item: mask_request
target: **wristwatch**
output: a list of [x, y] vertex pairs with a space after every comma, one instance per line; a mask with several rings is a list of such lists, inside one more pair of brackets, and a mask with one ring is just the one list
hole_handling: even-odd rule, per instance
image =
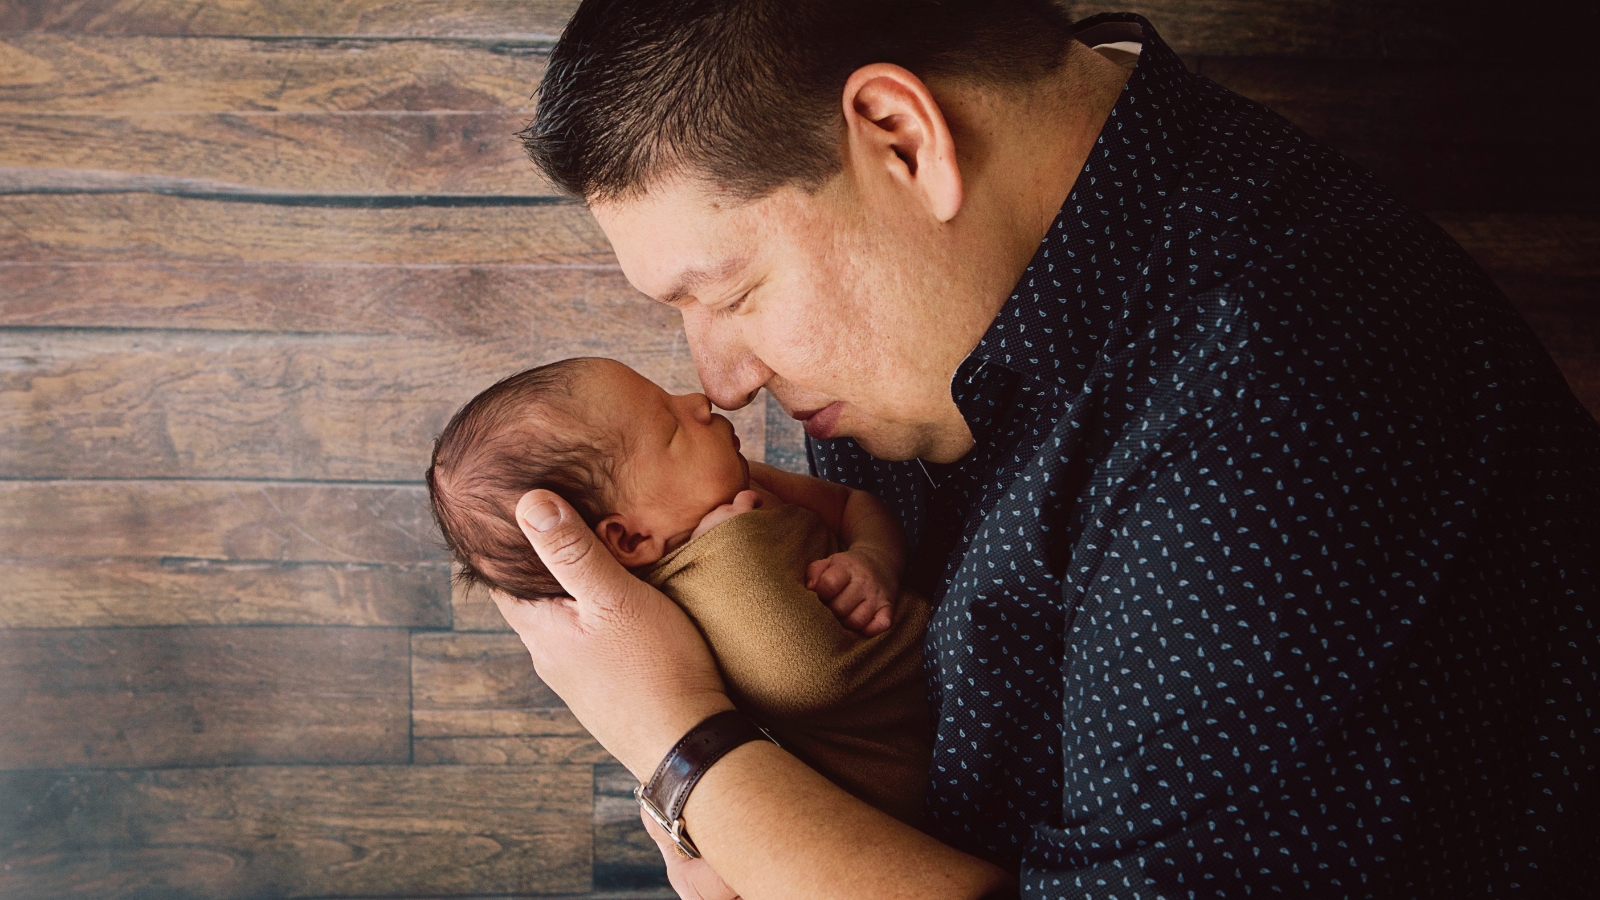
[[707, 770], [731, 750], [751, 741], [765, 740], [778, 744], [771, 734], [737, 710], [729, 710], [710, 716], [686, 733], [661, 762], [648, 782], [634, 788], [634, 796], [644, 812], [668, 834], [680, 854], [688, 858], [699, 858], [700, 853], [685, 831], [681, 813], [692, 789]]

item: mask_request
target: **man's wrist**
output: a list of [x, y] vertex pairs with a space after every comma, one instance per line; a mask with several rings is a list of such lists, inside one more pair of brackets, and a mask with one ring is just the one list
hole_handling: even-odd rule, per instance
[[734, 705], [725, 693], [712, 693], [680, 698], [672, 704], [669, 710], [661, 710], [658, 715], [650, 717], [648, 732], [639, 736], [628, 756], [619, 759], [637, 780], [644, 781], [650, 778], [655, 769], [682, 737], [701, 722], [718, 713], [734, 709]]

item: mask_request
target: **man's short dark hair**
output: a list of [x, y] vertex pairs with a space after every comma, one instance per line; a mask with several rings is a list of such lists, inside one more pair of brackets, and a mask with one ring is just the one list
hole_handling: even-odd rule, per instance
[[459, 567], [457, 581], [467, 584], [479, 583], [529, 601], [567, 594], [532, 549], [515, 518], [519, 499], [531, 489], [551, 490], [564, 498], [591, 528], [607, 515], [607, 499], [612, 487], [617, 440], [582, 429], [574, 412], [573, 385], [593, 359], [575, 358], [541, 366], [508, 377], [473, 398], [451, 419], [437, 440], [426, 478], [434, 517]]
[[1058, 68], [1072, 37], [1067, 12], [1044, 0], [583, 0], [553, 50], [539, 94], [535, 120], [519, 135], [538, 166], [564, 191], [591, 202], [634, 197], [663, 175], [687, 174], [705, 180], [741, 200], [758, 199], [789, 183], [812, 191], [840, 170], [843, 120], [840, 105], [844, 84], [856, 69], [872, 63], [896, 63], [924, 79], [949, 75], [995, 85], [1035, 81]]

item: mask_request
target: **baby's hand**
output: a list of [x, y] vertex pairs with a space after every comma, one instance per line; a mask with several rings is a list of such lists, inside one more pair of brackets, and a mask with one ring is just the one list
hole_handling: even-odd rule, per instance
[[762, 503], [761, 497], [754, 490], [745, 490], [738, 493], [730, 503], [717, 507], [703, 517], [701, 521], [691, 534], [690, 540], [696, 539], [718, 525], [735, 516], [761, 507]]
[[858, 548], [838, 553], [812, 563], [807, 571], [806, 588], [816, 592], [846, 627], [869, 637], [883, 633], [892, 625], [893, 608], [898, 592], [898, 573], [892, 572], [874, 555]]

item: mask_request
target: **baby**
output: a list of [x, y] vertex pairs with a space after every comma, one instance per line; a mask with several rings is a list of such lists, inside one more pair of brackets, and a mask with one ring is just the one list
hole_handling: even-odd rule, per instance
[[672, 395], [615, 360], [579, 358], [546, 365], [507, 378], [470, 401], [447, 425], [436, 444], [427, 479], [436, 519], [466, 579], [532, 602], [566, 593], [532, 551], [514, 518], [518, 501], [528, 490], [549, 489], [566, 499], [619, 561], [680, 605], [704, 634], [737, 706], [771, 731], [779, 743], [851, 793], [906, 822], [917, 822], [931, 756], [932, 724], [927, 705], [920, 648], [929, 612], [923, 600], [897, 588], [904, 560], [899, 528], [883, 506], [870, 494], [745, 460], [732, 426], [702, 394]]

